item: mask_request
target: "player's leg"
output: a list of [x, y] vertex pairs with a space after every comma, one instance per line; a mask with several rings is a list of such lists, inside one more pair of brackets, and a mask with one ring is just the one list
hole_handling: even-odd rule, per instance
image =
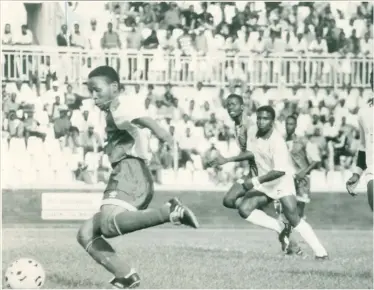
[[295, 231], [299, 232], [302, 237], [309, 245], [313, 250], [317, 258], [323, 258], [327, 257], [327, 253], [325, 249], [320, 242], [311, 226], [304, 220], [299, 217], [297, 206], [297, 201], [295, 195], [292, 194], [284, 196], [284, 194], [280, 199], [285, 217], [288, 219], [289, 223], [293, 226]]
[[368, 202], [371, 209], [373, 212], [373, 196], [374, 186], [374, 182], [373, 184], [374, 180], [373, 179], [369, 179], [371, 180], [368, 180], [367, 185], [367, 190]]
[[95, 261], [101, 265], [118, 279], [121, 281], [116, 281], [118, 288], [132, 288], [139, 285], [140, 279], [138, 275], [123, 258], [124, 257], [118, 255], [109, 243], [102, 237], [101, 228], [101, 213], [96, 213], [94, 217], [84, 222], [78, 232], [77, 239], [79, 243]]
[[272, 217], [268, 215], [263, 211], [258, 208], [266, 206], [271, 201], [264, 193], [257, 191], [251, 191], [249, 196], [244, 197], [241, 201], [240, 205], [238, 207], [238, 212], [241, 217], [247, 221], [259, 226], [270, 229], [278, 233], [282, 231], [283, 227], [282, 224]]
[[[237, 208], [240, 203], [240, 197], [241, 198], [245, 195], [246, 191], [240, 183], [235, 182], [231, 187], [227, 193], [225, 195], [223, 199], [223, 205], [228, 208], [235, 209]], [[236, 200], [238, 200], [239, 198], [239, 201]]]
[[299, 215], [301, 218], [305, 218], [305, 210], [306, 206], [310, 201], [310, 180], [308, 176], [306, 176], [306, 177], [302, 179], [295, 182], [296, 192], [297, 202], [297, 206]]
[[[110, 215], [111, 220], [109, 221], [116, 228], [116, 232], [107, 232], [105, 227], [102, 230], [104, 236], [109, 237], [124, 234], [170, 222], [177, 224], [181, 223], [195, 228], [199, 226], [196, 218], [192, 211], [187, 207], [183, 205], [175, 198], [167, 202], [160, 209], [153, 209], [141, 210], [147, 208], [152, 199], [154, 191], [152, 176], [143, 160], [136, 158], [128, 158], [123, 160], [118, 164], [114, 168], [106, 189], [104, 195], [102, 211], [105, 211], [106, 205], [116, 205], [128, 210], [119, 212], [115, 215]], [[109, 222], [106, 220], [104, 224]]]

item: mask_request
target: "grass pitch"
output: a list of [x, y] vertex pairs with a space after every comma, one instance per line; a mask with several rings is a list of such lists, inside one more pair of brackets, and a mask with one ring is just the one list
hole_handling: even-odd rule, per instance
[[[308, 256], [304, 258], [293, 256], [285, 256], [281, 254], [276, 235], [264, 229], [214, 229], [202, 228], [196, 231], [180, 227], [170, 228], [161, 227], [142, 231], [113, 239], [111, 245], [137, 269], [142, 278], [141, 288], [280, 288], [357, 288], [373, 289], [373, 238], [371, 230], [338, 230], [334, 231], [324, 230], [317, 232], [330, 254], [330, 261], [315, 261], [310, 249], [303, 242], [301, 245]], [[15, 227], [3, 229], [2, 265], [4, 270], [12, 260], [22, 257], [32, 257], [41, 262], [45, 268], [47, 276], [44, 288], [86, 288], [111, 288], [107, 282], [112, 276], [88, 256], [75, 240], [77, 225], [69, 228], [55, 228], [51, 226], [43, 228], [19, 228]], [[300, 240], [297, 234], [293, 234], [296, 239]]]

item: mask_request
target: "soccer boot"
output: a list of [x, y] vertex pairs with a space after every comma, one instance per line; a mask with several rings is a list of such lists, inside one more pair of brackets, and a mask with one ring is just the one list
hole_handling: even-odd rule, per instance
[[295, 241], [291, 239], [290, 238], [290, 243], [289, 245], [288, 252], [286, 252], [286, 254], [291, 255], [295, 254], [296, 255], [301, 256], [303, 255], [303, 251], [302, 250], [296, 241]]
[[280, 243], [281, 243], [282, 251], [287, 254], [291, 253], [290, 252], [290, 239], [289, 239], [291, 232], [291, 225], [287, 223], [284, 223], [284, 228], [279, 234], [278, 238]]
[[168, 202], [170, 205], [170, 221], [174, 224], [178, 225], [183, 224], [190, 227], [194, 228], [198, 228], [199, 224], [197, 219], [194, 213], [186, 206], [181, 203], [178, 199], [179, 198], [173, 198]]
[[125, 277], [119, 278], [114, 277], [109, 283], [113, 285], [115, 288], [124, 289], [130, 289], [137, 288], [140, 284], [140, 278], [138, 274], [134, 272], [129, 275]]

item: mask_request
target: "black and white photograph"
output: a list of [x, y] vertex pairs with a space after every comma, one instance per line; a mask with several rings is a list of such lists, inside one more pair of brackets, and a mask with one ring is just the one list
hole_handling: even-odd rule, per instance
[[0, 0], [2, 113], [1, 127], [2, 257], [2, 289], [373, 289], [374, 91], [374, 3], [355, 1], [218, 1], [214, 2], [198, 1], [6, 1]]

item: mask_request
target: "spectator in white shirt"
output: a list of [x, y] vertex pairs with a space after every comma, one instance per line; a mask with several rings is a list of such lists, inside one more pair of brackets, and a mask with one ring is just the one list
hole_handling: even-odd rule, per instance
[[254, 53], [261, 54], [265, 51], [266, 45], [266, 40], [264, 37], [264, 33], [262, 29], [261, 31], [260, 29], [259, 34], [257, 39], [254, 39], [249, 42], [250, 44], [249, 50]]
[[12, 45], [13, 43], [13, 36], [11, 30], [11, 26], [10, 24], [6, 24], [4, 28], [4, 33], [2, 35], [2, 44], [5, 45]]
[[363, 89], [361, 88], [358, 89], [360, 90], [355, 89], [351, 90], [346, 99], [345, 97], [346, 102], [345, 107], [351, 112], [355, 111], [357, 108], [359, 104], [360, 95], [362, 95]]
[[33, 36], [32, 32], [28, 29], [27, 25], [22, 25], [21, 28], [21, 32], [17, 39], [15, 44], [20, 45], [32, 45], [33, 43]]
[[339, 132], [339, 128], [336, 123], [335, 120], [334, 116], [330, 116], [330, 117], [327, 123], [324, 125], [323, 130], [323, 134], [326, 138], [331, 140], [332, 139], [337, 137]]
[[311, 128], [312, 124], [312, 119], [310, 113], [309, 113], [307, 108], [303, 108], [300, 113], [298, 117], [297, 123], [296, 134], [300, 136], [305, 136], [309, 128]]
[[297, 40], [295, 42], [294, 47], [294, 51], [299, 53], [303, 53], [307, 52], [308, 48], [307, 45], [307, 41], [305, 39], [303, 34], [302, 33], [298, 33], [300, 34], [297, 34]]
[[370, 38], [370, 33], [368, 32], [366, 32], [363, 39], [360, 40], [360, 44], [361, 52], [364, 56], [369, 56], [373, 55], [374, 52], [373, 47], [374, 43], [372, 38]]
[[240, 30], [238, 31], [237, 32], [237, 37], [234, 43], [237, 48], [240, 50], [238, 51], [248, 51], [249, 43], [248, 43], [250, 32], [249, 34], [248, 27], [244, 25], [242, 25]]
[[55, 101], [58, 96], [61, 101], [61, 103], [65, 103], [65, 97], [63, 93], [59, 88], [59, 84], [58, 81], [54, 81], [52, 84], [52, 89], [47, 91], [43, 97], [43, 103], [46, 104], [53, 104]]
[[327, 88], [326, 91], [326, 97], [324, 97], [324, 102], [327, 108], [331, 110], [336, 107], [338, 100], [337, 95], [334, 91], [333, 93], [330, 88]]
[[[340, 98], [339, 103], [336, 107], [334, 113], [336, 120], [341, 120], [343, 116], [347, 116], [349, 113], [349, 111], [345, 105], [345, 99], [341, 99]], [[338, 125], [340, 125], [339, 123]]]
[[313, 108], [314, 107], [317, 107], [319, 104], [321, 100], [321, 94], [319, 92], [318, 86], [314, 86], [312, 91], [309, 97], [309, 99], [312, 103]]
[[322, 39], [321, 35], [317, 35], [316, 40], [313, 40], [310, 45], [309, 47], [309, 51], [319, 54], [323, 54], [328, 52], [327, 44], [325, 40], [323, 39]]
[[100, 33], [97, 29], [97, 21], [96, 19], [92, 19], [90, 23], [90, 29], [88, 32], [88, 40], [89, 48], [93, 50], [100, 50], [101, 48], [101, 43], [102, 33]]
[[353, 23], [353, 27], [356, 31], [357, 32], [357, 36], [358, 38], [362, 38], [363, 37], [365, 32], [366, 32], [366, 25], [365, 18], [362, 14], [361, 10], [359, 8], [357, 11], [357, 17], [354, 21]]
[[75, 23], [74, 26], [74, 31], [70, 36], [70, 40], [71, 46], [79, 47], [81, 48], [85, 48], [86, 46], [86, 42], [85, 37], [81, 34], [80, 27], [78, 23]]

